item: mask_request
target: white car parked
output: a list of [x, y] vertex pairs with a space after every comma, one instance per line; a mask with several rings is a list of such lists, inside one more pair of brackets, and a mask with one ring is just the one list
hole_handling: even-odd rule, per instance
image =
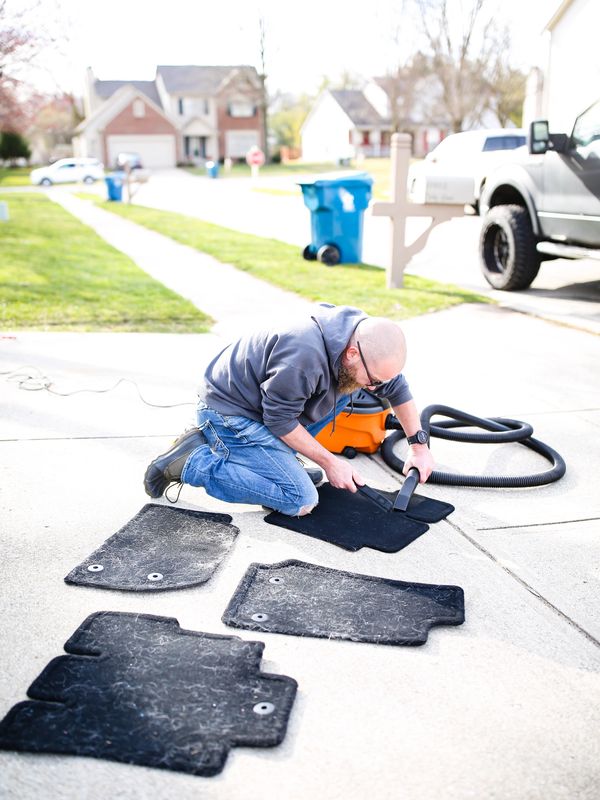
[[46, 167], [34, 169], [30, 174], [30, 180], [35, 185], [49, 186], [58, 183], [76, 182], [81, 181], [88, 184], [104, 178], [104, 168], [101, 162], [93, 158], [63, 158]]
[[[413, 201], [421, 202], [426, 193], [427, 179], [433, 180], [443, 178], [459, 180], [473, 182], [472, 204], [477, 207], [483, 186], [489, 173], [499, 166], [512, 160], [519, 159], [519, 155], [513, 151], [526, 146], [528, 137], [523, 129], [507, 128], [470, 131], [452, 134], [444, 139], [420, 162], [411, 165], [408, 177], [408, 194]], [[522, 153], [525, 158], [528, 151], [523, 149]]]

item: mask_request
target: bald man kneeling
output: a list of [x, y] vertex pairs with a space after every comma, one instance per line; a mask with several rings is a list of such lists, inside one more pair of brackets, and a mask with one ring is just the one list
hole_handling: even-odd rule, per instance
[[209, 495], [228, 502], [259, 504], [295, 517], [310, 513], [319, 501], [315, 486], [323, 477], [320, 469], [305, 469], [296, 456], [300, 453], [320, 466], [333, 486], [354, 492], [365, 480], [350, 462], [333, 454], [316, 441], [315, 436], [345, 408], [354, 392], [364, 388], [389, 401], [407, 436], [410, 447], [404, 468], [418, 467], [422, 483], [426, 481], [434, 467], [425, 432], [421, 431], [419, 414], [402, 371], [406, 360], [406, 342], [398, 325], [384, 318], [370, 317], [358, 308], [321, 304], [283, 330], [267, 329], [256, 331], [227, 346], [208, 364], [199, 392], [196, 427], [182, 434], [168, 451], [150, 462], [144, 477], [145, 490], [153, 499], [161, 496], [173, 482], [203, 487]]

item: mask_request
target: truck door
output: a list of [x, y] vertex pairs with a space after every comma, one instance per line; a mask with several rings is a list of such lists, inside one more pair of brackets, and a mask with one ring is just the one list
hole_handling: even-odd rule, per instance
[[557, 240], [598, 246], [600, 242], [600, 102], [599, 100], [578, 117], [564, 153], [549, 151], [544, 155], [543, 174], [544, 193], [538, 213], [544, 234]]

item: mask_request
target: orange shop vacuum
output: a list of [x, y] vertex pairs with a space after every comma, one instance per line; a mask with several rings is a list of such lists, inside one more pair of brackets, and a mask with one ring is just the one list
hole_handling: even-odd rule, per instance
[[353, 397], [353, 411], [350, 402], [337, 417], [335, 423], [335, 430], [332, 421], [315, 436], [316, 440], [329, 451], [353, 459], [359, 452], [373, 455], [380, 447], [389, 429], [401, 429], [400, 423], [392, 412], [388, 402], [364, 390], [360, 390]]

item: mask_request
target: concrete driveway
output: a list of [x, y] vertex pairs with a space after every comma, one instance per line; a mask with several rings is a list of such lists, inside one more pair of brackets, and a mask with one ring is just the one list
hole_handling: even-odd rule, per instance
[[[492, 297], [505, 307], [526, 312], [600, 334], [600, 263], [592, 260], [571, 261], [563, 259], [545, 262], [531, 288], [522, 292], [504, 292], [491, 289], [480, 271], [478, 257], [479, 217], [470, 216], [448, 222], [433, 231], [424, 250], [412, 259], [408, 272], [471, 289]], [[141, 187], [135, 198], [137, 203], [180, 212], [222, 225], [264, 237], [277, 239], [303, 247], [310, 242], [310, 216], [301, 199], [301, 193], [296, 183], [288, 178], [259, 178], [254, 184], [248, 179], [231, 178], [214, 180], [189, 174], [183, 170], [154, 171], [149, 182]], [[373, 217], [368, 210], [365, 216], [363, 258], [366, 262], [385, 267], [389, 264], [389, 220]], [[408, 226], [408, 239], [414, 239], [425, 225], [414, 219]]]
[[[0, 420], [0, 518], [2, 522], [2, 580], [0, 717], [24, 697], [28, 686], [89, 614], [101, 610], [174, 616], [182, 627], [265, 642], [262, 670], [295, 678], [300, 685], [284, 743], [274, 748], [233, 747], [222, 774], [207, 778], [89, 758], [0, 752], [1, 795], [12, 800], [128, 800], [257, 799], [375, 800], [596, 800], [600, 773], [600, 719], [598, 565], [600, 384], [593, 378], [600, 356], [600, 338], [495, 307], [465, 306], [405, 322], [410, 354], [407, 372], [420, 406], [439, 401], [479, 414], [514, 416], [532, 422], [537, 436], [562, 452], [569, 469], [560, 482], [533, 490], [490, 490], [427, 486], [421, 493], [454, 503], [457, 511], [398, 554], [387, 554], [366, 548], [355, 553], [266, 524], [259, 507], [224, 504], [186, 486], [179, 501], [184, 507], [231, 513], [241, 532], [232, 551], [208, 583], [191, 589], [148, 594], [68, 586], [62, 578], [145, 505], [142, 477], [145, 466], [186, 425], [193, 407], [195, 386], [204, 366], [222, 342], [216, 335], [24, 333], [0, 340], [1, 371], [33, 364], [50, 377], [59, 392], [110, 387], [120, 376], [135, 380], [147, 401], [157, 404], [190, 403], [186, 406], [163, 408], [145, 406], [130, 383], [108, 393], [64, 396], [19, 389], [16, 382], [2, 383], [4, 411]], [[396, 647], [233, 630], [221, 623], [221, 615], [250, 562], [275, 563], [287, 558], [397, 580], [460, 585], [465, 591], [466, 621], [462, 626], [433, 628], [424, 647]], [[434, 440], [433, 450], [440, 467], [511, 474], [544, 469], [542, 460], [518, 445], [467, 445]], [[372, 486], [393, 489], [400, 481], [377, 457], [360, 456], [358, 464]]]

